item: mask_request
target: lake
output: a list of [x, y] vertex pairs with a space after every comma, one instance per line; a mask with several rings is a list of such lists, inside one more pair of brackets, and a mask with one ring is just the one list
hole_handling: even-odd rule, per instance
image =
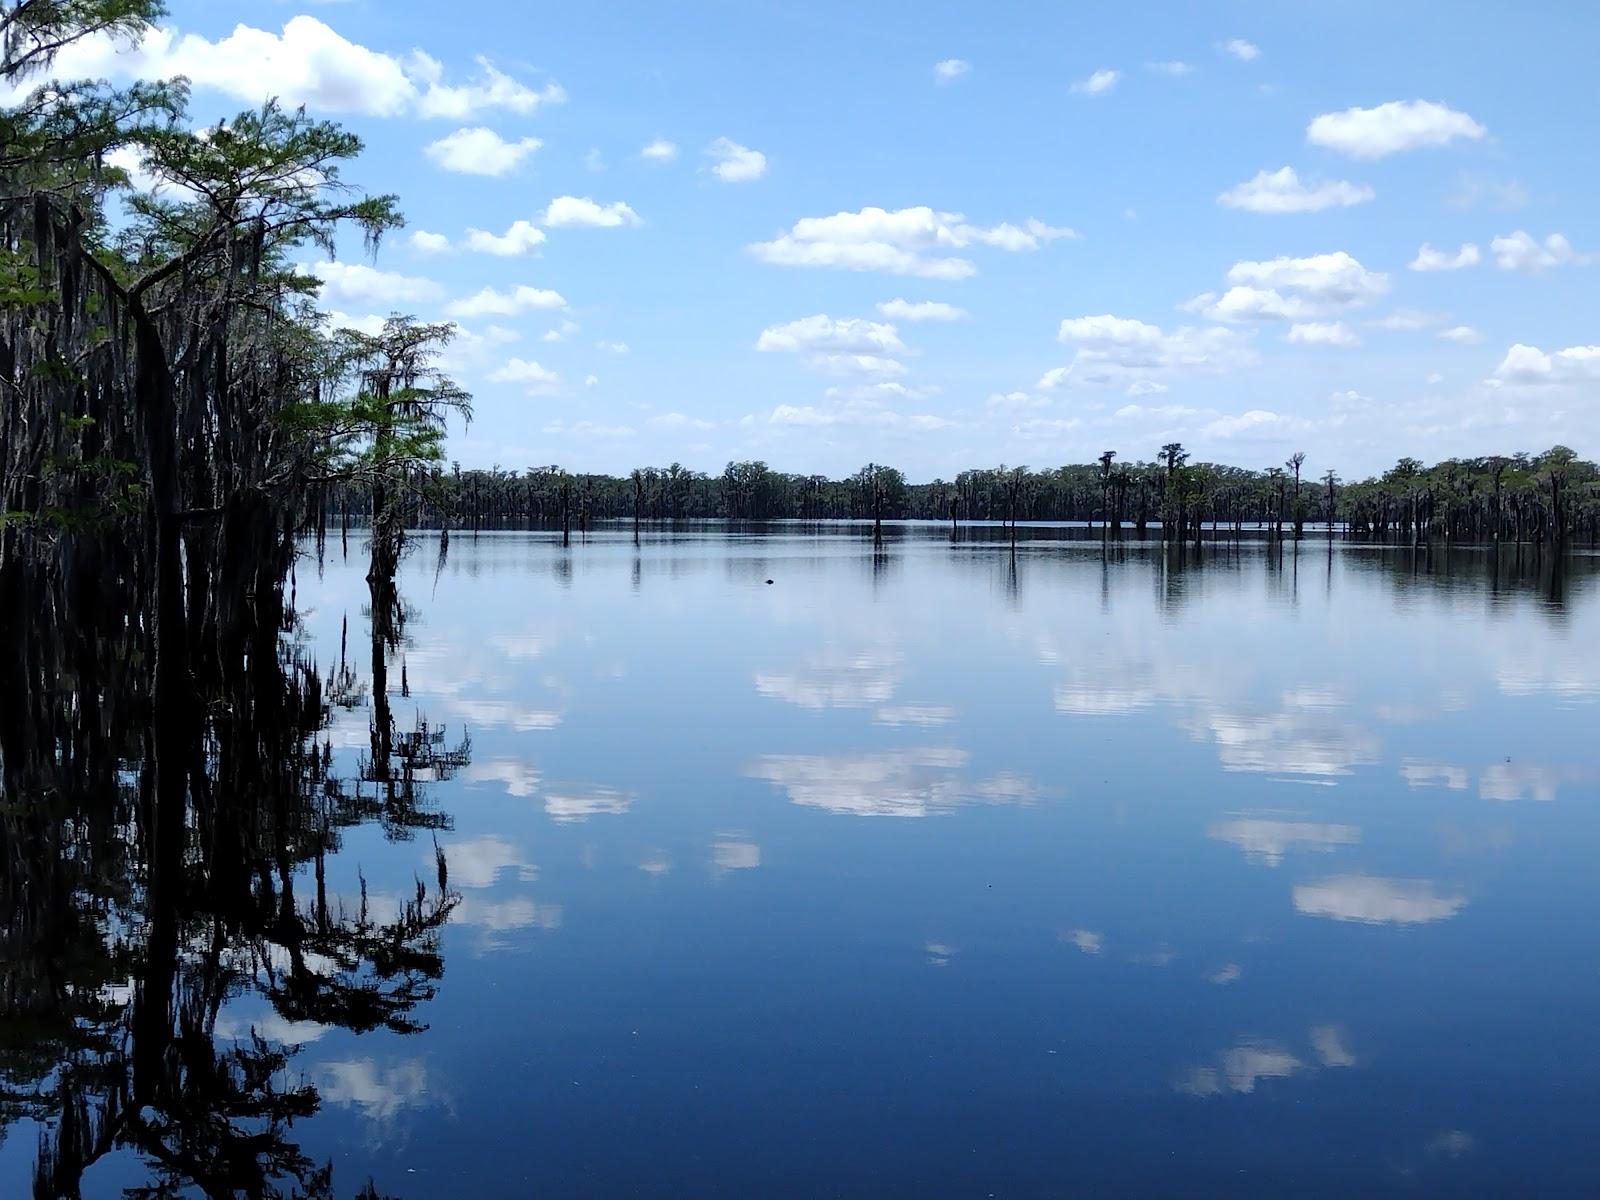
[[[1248, 539], [1181, 554], [1135, 540], [1106, 549], [1090, 531], [1024, 527], [1014, 552], [1001, 529], [892, 525], [877, 550], [866, 526], [607, 528], [587, 534], [455, 532], [441, 562], [436, 534], [420, 535], [398, 581], [405, 619], [381, 680], [396, 729], [414, 733], [404, 781], [430, 819], [350, 821], [313, 887], [393, 917], [445, 859], [452, 904], [438, 944], [443, 970], [408, 1015], [419, 1029], [354, 1031], [241, 982], [228, 988], [207, 1036], [299, 1047], [277, 1071], [320, 1101], [292, 1123], [293, 1141], [350, 1196], [367, 1178], [399, 1197], [1588, 1196], [1600, 1192], [1600, 1045], [1592, 1035], [1600, 1003], [1600, 752], [1600, 558], [1348, 544], [1312, 530], [1298, 546]], [[360, 538], [301, 559], [293, 582], [295, 651], [328, 680], [327, 773], [394, 789], [374, 771], [370, 607]], [[0, 1145], [0, 1195], [27, 1195], [44, 1118], [19, 1116]], [[106, 1154], [85, 1175], [85, 1196], [117, 1196], [152, 1173], [126, 1149]]]

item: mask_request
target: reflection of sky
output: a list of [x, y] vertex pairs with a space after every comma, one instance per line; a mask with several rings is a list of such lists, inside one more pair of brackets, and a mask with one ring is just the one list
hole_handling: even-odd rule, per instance
[[1209, 837], [1238, 846], [1250, 861], [1272, 866], [1280, 865], [1287, 851], [1298, 849], [1327, 852], [1360, 842], [1360, 829], [1350, 825], [1249, 817], [1237, 817], [1215, 823], [1208, 830]]
[[968, 781], [960, 774], [971, 756], [951, 746], [892, 751], [830, 755], [767, 755], [755, 761], [749, 774], [782, 788], [792, 803], [855, 816], [921, 817], [949, 811], [965, 802], [1026, 802], [1036, 793], [1027, 780], [1008, 772]]
[[[1528, 1033], [1600, 1005], [1592, 964], [1556, 932], [1596, 899], [1587, 747], [1597, 696], [1574, 663], [1600, 632], [1592, 584], [1573, 585], [1560, 620], [1532, 593], [1486, 598], [1471, 576], [1418, 584], [1411, 570], [1344, 547], [1272, 568], [1249, 548], [1179, 572], [1154, 552], [1103, 566], [1094, 548], [1019, 550], [1014, 592], [1004, 557], [974, 542], [892, 541], [881, 564], [851, 538], [718, 541], [646, 533], [636, 553], [628, 535], [578, 538], [565, 554], [547, 538], [457, 536], [437, 582], [430, 549], [405, 565], [413, 608], [402, 727], [416, 711], [472, 735], [472, 764], [432, 793], [454, 825], [437, 835], [460, 899], [444, 935], [446, 970], [417, 1039], [321, 1037], [305, 1051], [311, 1076], [335, 1088], [319, 1121], [361, 1120], [338, 1144], [354, 1175], [411, 1194], [365, 1153], [361, 1125], [429, 1107], [447, 1063], [459, 1118], [440, 1122], [416, 1165], [456, 1164], [438, 1194], [498, 1194], [508, 1177], [539, 1190], [755, 1194], [779, 1172], [803, 1190], [869, 1194], [887, 1176], [917, 1194], [1232, 1193], [1269, 1143], [1282, 1148], [1282, 1194], [1383, 1194], [1406, 1169], [1444, 1171], [1460, 1156], [1492, 1181], [1546, 1169], [1503, 1145], [1587, 1137], [1581, 1118], [1540, 1098], [1600, 1078], [1600, 1052]], [[369, 829], [344, 831], [330, 890], [397, 897], [431, 874], [431, 837], [394, 845]], [[352, 646], [364, 647], [360, 570], [336, 568], [300, 589], [319, 609], [307, 629], [321, 657], [349, 611]], [[680, 1148], [713, 1127], [726, 1150], [712, 1175], [689, 1171]], [[341, 716], [336, 760], [366, 751], [367, 713]], [[1193, 1122], [1247, 1105], [1258, 1137]], [[1319, 1102], [1356, 1115], [1332, 1148]], [[827, 1181], [804, 1174], [818, 1144], [834, 1146]], [[1434, 1140], [1494, 1127], [1496, 1144]], [[538, 1129], [539, 1154], [506, 1157]]]
[[1444, 892], [1431, 881], [1390, 879], [1361, 875], [1343, 875], [1294, 886], [1293, 897], [1295, 908], [1304, 914], [1371, 924], [1416, 924], [1442, 920], [1455, 916], [1466, 904], [1466, 897], [1458, 893]]

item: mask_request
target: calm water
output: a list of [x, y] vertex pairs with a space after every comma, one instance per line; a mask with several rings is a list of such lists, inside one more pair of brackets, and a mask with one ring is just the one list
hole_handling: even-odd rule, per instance
[[[334, 1161], [340, 1196], [366, 1179], [401, 1197], [1594, 1195], [1600, 1193], [1599, 876], [1600, 562], [1579, 556], [1553, 576], [1548, 561], [1333, 545], [1314, 537], [1279, 557], [1257, 544], [1174, 564], [1137, 545], [1105, 563], [1097, 545], [1034, 532], [1017, 550], [928, 528], [895, 531], [879, 555], [858, 528], [767, 531], [604, 532], [563, 548], [547, 534], [457, 535], [442, 566], [431, 537], [407, 560], [400, 588], [410, 614], [387, 683], [400, 729], [425, 719], [470, 761], [422, 776], [448, 828], [397, 840], [375, 822], [347, 831], [324, 886], [392, 913], [432, 871], [435, 835], [459, 899], [445, 933], [439, 991], [412, 1014], [426, 1031], [356, 1033], [275, 1012], [254, 988], [237, 987], [215, 1020], [218, 1042], [259, 1035], [301, 1047], [285, 1073], [316, 1086], [321, 1109], [292, 1127], [307, 1156]], [[305, 560], [295, 582], [306, 653], [369, 680], [365, 571], [334, 551], [323, 573]], [[359, 775], [372, 721], [364, 695], [326, 730], [336, 770]], [[0, 1196], [26, 1195], [40, 1134], [24, 1119], [0, 1143]], [[149, 1171], [127, 1150], [95, 1165], [86, 1196], [117, 1196]]]

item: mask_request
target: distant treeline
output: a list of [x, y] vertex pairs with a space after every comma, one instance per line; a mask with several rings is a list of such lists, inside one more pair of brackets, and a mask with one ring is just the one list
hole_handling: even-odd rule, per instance
[[[912, 484], [895, 468], [870, 463], [844, 480], [779, 472], [758, 461], [730, 463], [718, 476], [672, 465], [637, 469], [625, 477], [570, 473], [555, 465], [525, 470], [436, 470], [411, 515], [415, 525], [463, 528], [585, 528], [597, 521], [724, 518], [738, 520], [813, 519], [1091, 522], [1117, 531], [1159, 529], [1185, 538], [1256, 525], [1297, 536], [1308, 526], [1332, 524], [1354, 535], [1383, 539], [1600, 540], [1600, 468], [1561, 445], [1544, 452], [1445, 460], [1430, 467], [1407, 457], [1379, 476], [1347, 483], [1330, 467], [1313, 476], [1304, 453], [1263, 471], [1194, 461], [1176, 442], [1163, 447], [1153, 461], [1125, 461], [1109, 450], [1097, 462], [1038, 469], [1002, 466], [963, 471], [953, 479]], [[364, 521], [369, 502], [359, 485], [333, 493], [326, 518], [337, 522]]]

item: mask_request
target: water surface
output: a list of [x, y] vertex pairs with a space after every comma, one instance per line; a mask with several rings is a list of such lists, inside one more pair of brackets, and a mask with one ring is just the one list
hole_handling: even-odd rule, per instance
[[[1600, 1190], [1592, 1117], [1600, 1107], [1600, 941], [1598, 937], [1600, 585], [1595, 558], [1329, 544], [1208, 546], [1199, 558], [1029, 529], [1014, 554], [999, 531], [896, 526], [880, 551], [860, 526], [607, 530], [586, 535], [455, 533], [443, 562], [429, 534], [406, 562], [399, 587], [408, 615], [385, 682], [398, 727], [437, 730], [459, 759], [418, 773], [441, 829], [397, 830], [377, 820], [346, 831], [324, 886], [396, 912], [442, 848], [457, 901], [442, 941], [444, 972], [412, 1035], [287, 1019], [248, 987], [227, 1000], [216, 1035], [299, 1045], [286, 1071], [316, 1087], [321, 1109], [293, 1126], [305, 1154], [334, 1164], [342, 1195], [368, 1177], [403, 1198], [560, 1196], [1591, 1195]], [[326, 732], [335, 771], [360, 776], [372, 733], [367, 589], [355, 537], [351, 560], [301, 561], [294, 584], [303, 653], [351, 683]], [[39, 1134], [21, 1119], [0, 1146], [0, 1195], [26, 1194]], [[137, 1155], [119, 1153], [87, 1176], [108, 1197], [149, 1175]]]

